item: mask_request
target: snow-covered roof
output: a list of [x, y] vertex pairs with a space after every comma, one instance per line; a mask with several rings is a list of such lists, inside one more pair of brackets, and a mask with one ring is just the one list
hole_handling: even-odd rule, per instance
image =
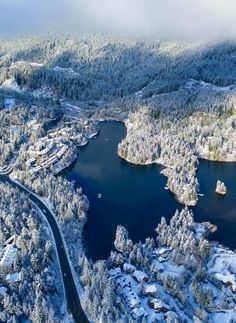
[[139, 270], [135, 270], [133, 273], [133, 276], [138, 282], [147, 281], [149, 280], [148, 276], [143, 272]]
[[130, 288], [126, 286], [127, 287], [123, 288], [122, 293], [124, 297], [125, 298], [127, 303], [130, 308], [134, 308], [140, 305], [140, 303], [141, 303], [139, 298], [135, 292]]
[[4, 249], [2, 253], [2, 256], [0, 260], [0, 267], [10, 267], [13, 263], [17, 253], [17, 248], [16, 248], [11, 245], [7, 245]]
[[168, 247], [164, 247], [157, 249], [156, 252], [158, 255], [162, 255], [172, 250], [172, 248]]
[[154, 284], [145, 284], [143, 287], [143, 293], [146, 294], [155, 294], [157, 291], [158, 290], [156, 284], [152, 283]]
[[163, 264], [156, 259], [154, 259], [152, 263], [153, 263], [154, 269], [157, 271], [163, 271], [164, 269], [164, 268]]
[[209, 262], [208, 267], [208, 269], [209, 273], [214, 274], [215, 278], [224, 283], [225, 284], [230, 284], [233, 292], [236, 292], [236, 277], [235, 279], [236, 271], [236, 256], [232, 251], [222, 252], [222, 250], [218, 248], [216, 253]]
[[225, 275], [221, 273], [216, 273], [215, 276], [216, 279], [224, 283], [225, 284], [230, 284], [233, 292], [236, 292], [236, 286], [235, 275], [231, 274], [225, 274]]
[[121, 274], [121, 269], [118, 267], [114, 268], [113, 268], [109, 270], [109, 274], [112, 278], [116, 278], [120, 276]]
[[6, 240], [3, 244], [5, 246], [9, 245], [7, 244], [12, 244], [14, 241], [16, 236], [14, 235], [16, 234], [13, 235]]
[[143, 307], [138, 307], [140, 308], [136, 308], [132, 310], [132, 315], [134, 319], [143, 318], [141, 317], [146, 317], [148, 314]]
[[161, 299], [153, 298], [155, 299], [151, 299], [150, 302], [152, 304], [153, 304], [154, 309], [159, 309], [163, 308], [168, 309], [170, 308], [168, 304], [167, 304], [163, 301]]
[[159, 256], [158, 259], [159, 262], [165, 262], [170, 258], [164, 254], [163, 256]]
[[136, 267], [131, 264], [127, 263], [124, 263], [123, 267], [124, 271], [130, 272], [134, 272], [136, 269]]
[[1, 89], [8, 90], [12, 90], [18, 92], [20, 92], [20, 88], [17, 83], [13, 78], [9, 79], [8, 79], [4, 81], [0, 87]]
[[16, 272], [18, 273], [11, 273], [6, 276], [6, 280], [12, 282], [17, 282], [21, 281], [21, 272]]
[[119, 286], [123, 288], [131, 284], [130, 279], [131, 278], [125, 277], [118, 277], [116, 280], [116, 282]]

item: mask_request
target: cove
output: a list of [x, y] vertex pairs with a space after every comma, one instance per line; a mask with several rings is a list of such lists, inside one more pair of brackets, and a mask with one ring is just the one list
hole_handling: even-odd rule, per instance
[[[87, 224], [84, 235], [84, 245], [87, 256], [93, 260], [104, 259], [108, 257], [113, 245], [117, 225], [121, 224], [127, 228], [131, 239], [136, 242], [140, 240], [144, 241], [148, 236], [155, 237], [155, 229], [163, 216], [169, 221], [176, 209], [180, 210], [183, 206], [176, 201], [173, 194], [164, 188], [166, 184], [166, 178], [160, 174], [161, 165], [139, 166], [131, 164], [121, 159], [117, 154], [118, 143], [125, 137], [126, 133], [124, 124], [113, 121], [100, 123], [100, 134], [86, 146], [79, 148], [77, 162], [63, 174], [68, 180], [74, 180], [77, 187], [82, 187], [90, 202], [90, 206]], [[210, 238], [232, 248], [236, 248], [236, 163], [221, 163], [205, 161], [200, 161], [198, 176], [201, 192], [205, 195], [199, 198], [197, 206], [193, 208], [196, 221], [209, 221], [217, 225], [218, 231]], [[228, 192], [226, 196], [218, 196], [214, 191], [217, 179], [223, 180], [227, 186]], [[102, 197], [98, 198], [100, 192]]]

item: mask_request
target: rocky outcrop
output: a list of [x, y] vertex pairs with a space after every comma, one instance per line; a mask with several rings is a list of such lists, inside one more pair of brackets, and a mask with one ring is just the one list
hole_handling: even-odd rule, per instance
[[215, 190], [217, 194], [224, 195], [227, 193], [227, 189], [224, 183], [218, 180], [216, 185], [216, 189]]

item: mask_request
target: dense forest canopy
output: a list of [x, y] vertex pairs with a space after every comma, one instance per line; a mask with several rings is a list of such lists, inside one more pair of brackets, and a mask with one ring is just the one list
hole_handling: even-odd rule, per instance
[[231, 42], [208, 44], [190, 44], [186, 43], [150, 41], [123, 39], [93, 35], [86, 35], [78, 38], [70, 37], [59, 38], [53, 37], [37, 37], [0, 40], [0, 64], [1, 68], [0, 83], [10, 78], [14, 78], [19, 86], [24, 88], [35, 89], [46, 87], [53, 90], [55, 94], [73, 99], [86, 100], [99, 100], [113, 97], [123, 97], [137, 92], [148, 85], [150, 88], [146, 96], [176, 90], [190, 79], [200, 80], [222, 86], [230, 85], [236, 83], [236, 76], [234, 72], [236, 61], [236, 44]]

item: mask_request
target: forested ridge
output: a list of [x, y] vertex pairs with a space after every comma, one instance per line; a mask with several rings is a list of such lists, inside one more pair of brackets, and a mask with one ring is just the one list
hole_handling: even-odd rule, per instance
[[[75, 150], [75, 144], [85, 144], [97, 130], [97, 121], [112, 118], [123, 121], [127, 128], [127, 135], [117, 148], [120, 156], [135, 164], [159, 163], [163, 165], [162, 173], [167, 177], [166, 187], [172, 191], [179, 202], [185, 205], [196, 205], [201, 188], [196, 177], [199, 158], [219, 161], [236, 161], [236, 42], [200, 44], [123, 39], [96, 35], [85, 35], [78, 37], [28, 37], [0, 41], [0, 168], [13, 164], [12, 176], [39, 195], [53, 212], [63, 233], [78, 282], [82, 283], [84, 292], [82, 302], [87, 314], [95, 322], [146, 322], [145, 315], [147, 310], [151, 322], [191, 322], [198, 319], [204, 322], [214, 322], [220, 310], [223, 319], [228, 316], [234, 320], [235, 301], [233, 276], [236, 268], [228, 265], [226, 269], [212, 265], [223, 257], [228, 264], [234, 256], [233, 252], [208, 242], [207, 235], [212, 226], [208, 224], [201, 225], [194, 222], [193, 214], [187, 207], [176, 213], [168, 225], [163, 217], [156, 230], [157, 234], [156, 241], [149, 238], [143, 243], [135, 243], [129, 239], [127, 229], [118, 225], [114, 244], [116, 249], [107, 260], [93, 263], [83, 253], [82, 234], [87, 218], [88, 201], [81, 188], [76, 189], [73, 183], [52, 174], [52, 166], [35, 173], [30, 172], [32, 165], [27, 163], [30, 151], [38, 141], [47, 141], [51, 135], [54, 140], [61, 131], [60, 140]], [[37, 261], [30, 260], [40, 279], [45, 279], [37, 271], [39, 265], [51, 270], [51, 259], [44, 259], [40, 265], [37, 259], [43, 259], [33, 247], [34, 236], [27, 237], [32, 223], [25, 219], [33, 217], [34, 235], [46, 227], [40, 224], [40, 217], [27, 199], [9, 188], [0, 187], [2, 192], [0, 221], [5, 223], [0, 239], [4, 240], [16, 231], [20, 236], [20, 244], [26, 237], [31, 242], [26, 249]], [[57, 306], [50, 301], [58, 295], [56, 289], [48, 292], [47, 308], [43, 295], [30, 288], [34, 301], [19, 299], [25, 290], [9, 289], [14, 305], [7, 296], [0, 301], [4, 319], [16, 315], [31, 318], [36, 322], [45, 322], [43, 311], [50, 314], [50, 319], [56, 321]], [[159, 315], [149, 306], [153, 297], [146, 294], [145, 289], [148, 285], [133, 275], [134, 266], [138, 273], [142, 271], [148, 275], [149, 283], [159, 288], [155, 296], [166, 302], [166, 312]], [[65, 154], [61, 164], [62, 168], [68, 165], [69, 156]], [[17, 201], [24, 201], [21, 214], [16, 209]], [[138, 305], [136, 309], [129, 305], [134, 295]], [[46, 242], [40, 235], [40, 247], [44, 251]], [[142, 307], [146, 308], [139, 320], [135, 319]], [[7, 208], [4, 196], [9, 197], [11, 209]], [[22, 267], [27, 268], [31, 264], [22, 262]], [[40, 162], [40, 157], [36, 154], [35, 160]], [[68, 141], [73, 141], [73, 147], [69, 145]], [[21, 231], [27, 231], [22, 238]], [[230, 277], [230, 282], [223, 282]]]
[[236, 49], [235, 45], [229, 42], [218, 44], [192, 44], [172, 42], [146, 41], [114, 38], [95, 35], [85, 35], [78, 38], [72, 37], [33, 37], [1, 41], [0, 78], [0, 84], [10, 78], [14, 78], [19, 86], [33, 89], [47, 87], [54, 91], [56, 95], [81, 100], [97, 100], [128, 96], [146, 87], [145, 96], [176, 90], [191, 78], [211, 83], [220, 86], [230, 85], [236, 83], [236, 77], [234, 72]]

